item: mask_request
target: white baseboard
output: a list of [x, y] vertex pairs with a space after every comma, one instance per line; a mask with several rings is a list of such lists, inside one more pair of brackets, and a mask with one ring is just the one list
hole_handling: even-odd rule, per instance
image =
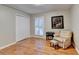
[[[14, 44], [16, 44], [16, 42], [22, 41], [20, 40], [17, 41], [9, 44], [8, 44], [4, 46], [0, 47], [0, 50], [10, 46]], [[27, 39], [25, 38], [23, 39], [22, 40]], [[29, 36], [28, 38], [30, 38]]]
[[47, 37], [43, 36], [31, 35], [31, 37], [39, 38], [46, 39], [46, 38]]
[[76, 50], [79, 55], [79, 51], [77, 47], [75, 47]]
[[16, 43], [17, 42], [13, 42], [13, 43], [8, 44], [2, 47], [0, 47], [0, 50], [10, 46]]

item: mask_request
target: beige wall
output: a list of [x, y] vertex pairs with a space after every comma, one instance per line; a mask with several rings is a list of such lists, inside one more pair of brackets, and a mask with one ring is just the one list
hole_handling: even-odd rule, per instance
[[[66, 30], [70, 30], [70, 14], [69, 10], [64, 10], [66, 11], [55, 11], [41, 14], [32, 15], [31, 18], [31, 36], [34, 36], [34, 26], [35, 28], [34, 23], [34, 17], [37, 16], [44, 16], [45, 20], [45, 21], [44, 24], [45, 22], [44, 28], [45, 26], [44, 30], [45, 32], [44, 31], [44, 36], [43, 36], [45, 39], [45, 34], [47, 31], [52, 31], [53, 33], [53, 31]], [[63, 15], [64, 17], [64, 29], [52, 29], [51, 26], [51, 17], [54, 16], [60, 16], [58, 15]]]
[[11, 43], [16, 42], [16, 13], [19, 13], [25, 15], [25, 16], [29, 15], [22, 12], [12, 8], [6, 7], [7, 6], [0, 5], [0, 47], [2, 47], [6, 45]]
[[71, 10], [71, 16], [72, 26], [72, 30], [74, 34], [74, 38], [75, 46], [77, 49], [79, 53], [79, 5], [73, 5], [72, 9]]

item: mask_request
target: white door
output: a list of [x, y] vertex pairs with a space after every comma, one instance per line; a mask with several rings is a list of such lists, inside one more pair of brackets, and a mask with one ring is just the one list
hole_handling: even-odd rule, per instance
[[26, 18], [23, 16], [21, 16], [17, 15], [16, 18], [16, 41], [19, 41], [25, 38], [26, 38]]

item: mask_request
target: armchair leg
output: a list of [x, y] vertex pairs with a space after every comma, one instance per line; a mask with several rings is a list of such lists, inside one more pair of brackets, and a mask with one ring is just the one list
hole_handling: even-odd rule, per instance
[[50, 47], [53, 47], [54, 46], [53, 43], [50, 42]]
[[51, 44], [50, 42], [50, 46], [51, 48]]
[[63, 50], [66, 50], [66, 48], [63, 48]]
[[63, 50], [66, 50], [66, 47], [63, 47]]
[[52, 47], [52, 43], [50, 43], [50, 47]]

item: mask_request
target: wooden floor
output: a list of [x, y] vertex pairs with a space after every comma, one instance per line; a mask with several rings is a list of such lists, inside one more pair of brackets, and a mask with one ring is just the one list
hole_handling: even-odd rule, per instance
[[0, 50], [0, 55], [77, 55], [77, 53], [73, 47], [68, 48], [64, 50], [61, 48], [60, 48], [56, 50], [52, 47], [50, 47], [49, 41], [44, 40], [44, 39], [30, 38], [31, 39], [26, 39], [18, 42], [15, 44], [4, 49]]

